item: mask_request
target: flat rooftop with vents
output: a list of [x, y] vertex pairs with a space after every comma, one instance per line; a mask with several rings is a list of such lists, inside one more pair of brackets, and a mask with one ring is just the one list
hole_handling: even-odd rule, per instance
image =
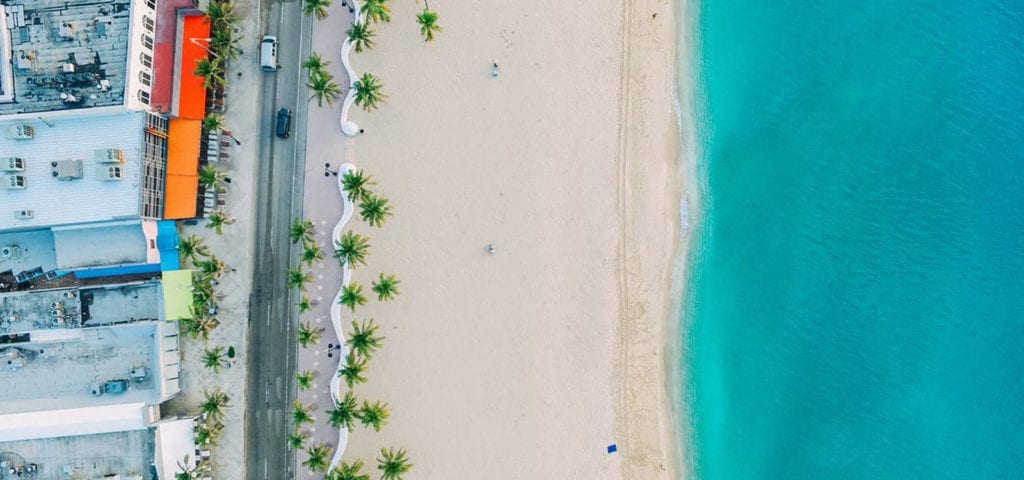
[[50, 330], [40, 335], [33, 335], [31, 341], [11, 344], [0, 344], [0, 383], [5, 386], [5, 393], [0, 402], [0, 413], [19, 413], [80, 408], [129, 403], [142, 404], [158, 403], [161, 399], [160, 356], [158, 325], [154, 321], [139, 324], [66, 330]]
[[[23, 122], [0, 120], [0, 230], [27, 230], [59, 226], [139, 218], [142, 213], [141, 151], [147, 113], [123, 111], [106, 115], [55, 119], [50, 126], [37, 122], [27, 125]], [[13, 139], [6, 133], [25, 126], [32, 126], [32, 139]]]
[[70, 429], [57, 436], [3, 441], [0, 451], [0, 462], [5, 462], [8, 467], [19, 467], [25, 470], [31, 465], [35, 470], [32, 474], [4, 476], [4, 471], [0, 470], [0, 480], [19, 478], [46, 479], [173, 480], [181, 465], [194, 466], [200, 458], [208, 460], [210, 456], [209, 446], [204, 444], [205, 450], [195, 444], [198, 418], [159, 418], [156, 410], [147, 411], [147, 418], [122, 423], [110, 415], [112, 408], [100, 409], [89, 409], [91, 413], [108, 418], [100, 420], [123, 429], [85, 435]]
[[35, 476], [24, 476], [19, 478], [59, 479], [64, 478], [110, 479], [119, 474], [121, 480], [156, 480], [153, 470], [155, 441], [152, 431], [144, 429], [122, 432], [5, 442], [0, 457], [0, 461], [6, 460], [14, 465], [36, 464], [38, 468]]
[[5, 61], [0, 68], [0, 115], [23, 114], [124, 105], [128, 74], [131, 24], [130, 0], [0, 0], [0, 7], [4, 12], [3, 38], [0, 42], [0, 55]]
[[[163, 321], [163, 289], [159, 281], [135, 284], [3, 294], [0, 299], [0, 385], [4, 385], [4, 393], [0, 398], [0, 415], [126, 404], [145, 405], [159, 403], [178, 392], [178, 374], [177, 323]], [[0, 420], [0, 439], [5, 429], [15, 428], [14, 418]], [[21, 419], [29, 426], [43, 421], [42, 417]]]
[[[0, 335], [19, 334], [35, 331], [111, 325], [161, 319], [163, 296], [162, 284], [155, 282], [148, 283], [59, 289], [25, 292], [0, 293]], [[0, 346], [4, 345], [4, 340], [0, 336]]]

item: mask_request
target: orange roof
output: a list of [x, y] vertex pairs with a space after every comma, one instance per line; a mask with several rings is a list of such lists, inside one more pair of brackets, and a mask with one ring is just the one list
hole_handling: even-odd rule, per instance
[[192, 218], [196, 216], [196, 207], [198, 188], [198, 169], [200, 150], [201, 121], [193, 119], [170, 119], [169, 123], [164, 210], [164, 219], [175, 219]]
[[210, 31], [209, 25], [201, 15], [185, 15], [182, 19], [182, 37], [180, 48], [181, 55], [177, 101], [178, 110], [177, 114], [179, 118], [202, 119], [205, 113], [206, 91], [202, 84], [204, 80], [194, 74], [196, 63], [207, 55], [206, 47]]

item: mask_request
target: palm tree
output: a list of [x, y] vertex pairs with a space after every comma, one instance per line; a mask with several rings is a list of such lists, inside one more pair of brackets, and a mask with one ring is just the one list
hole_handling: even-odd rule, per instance
[[390, 15], [390, 6], [386, 3], [390, 0], [368, 0], [361, 6], [360, 13], [364, 15], [366, 19], [378, 24], [381, 21], [389, 22], [391, 18]]
[[297, 400], [293, 400], [293, 409], [291, 413], [292, 420], [298, 429], [303, 423], [314, 423], [314, 418], [310, 413], [313, 405], [304, 405]]
[[311, 300], [307, 295], [303, 294], [300, 300], [297, 305], [299, 310], [300, 314], [310, 311], [312, 308], [312, 304]]
[[215, 373], [219, 373], [224, 364], [226, 355], [225, 355], [223, 346], [217, 346], [212, 349], [204, 349], [203, 358], [204, 366], [212, 369]]
[[344, 377], [347, 385], [350, 389], [356, 384], [360, 383], [364, 383], [368, 380], [362, 376], [366, 369], [367, 362], [365, 358], [356, 356], [353, 351], [347, 355], [345, 365], [339, 370], [339, 374]]
[[397, 287], [401, 282], [397, 279], [396, 275], [392, 274], [385, 276], [384, 273], [380, 273], [378, 282], [372, 282], [372, 290], [377, 293], [379, 301], [391, 300], [396, 295], [401, 293]]
[[313, 277], [311, 273], [305, 272], [303, 271], [301, 266], [289, 270], [288, 275], [288, 287], [293, 288], [297, 287], [302, 291], [306, 291], [306, 283], [313, 281]]
[[336, 248], [335, 252], [335, 256], [338, 260], [340, 265], [343, 266], [347, 263], [350, 268], [354, 268], [358, 264], [366, 265], [366, 259], [370, 245], [368, 239], [359, 234], [349, 231], [341, 236], [335, 243]]
[[436, 12], [429, 10], [429, 8], [425, 8], [422, 13], [417, 15], [417, 21], [420, 26], [420, 32], [426, 42], [431, 42], [434, 38], [434, 34], [443, 31], [442, 27], [437, 24], [438, 16]]
[[197, 480], [210, 474], [211, 470], [209, 463], [205, 460], [198, 460], [195, 466], [190, 466], [191, 463], [189, 455], [186, 455], [182, 461], [178, 461], [177, 464], [178, 472], [175, 473], [174, 480]]
[[377, 108], [379, 103], [385, 103], [388, 97], [380, 92], [382, 85], [377, 77], [367, 72], [362, 75], [353, 85], [355, 92], [355, 103], [363, 108], [367, 112]]
[[308, 242], [314, 241], [315, 227], [311, 220], [295, 219], [292, 223], [289, 232], [293, 244], [297, 244], [299, 241]]
[[203, 88], [208, 90], [216, 88], [218, 86], [223, 86], [227, 84], [222, 63], [216, 59], [211, 59], [209, 56], [197, 61], [193, 73], [197, 76], [203, 78]]
[[325, 71], [319, 71], [310, 75], [310, 80], [306, 85], [313, 92], [309, 100], [317, 99], [318, 106], [321, 106], [325, 100], [329, 106], [340, 96], [342, 92], [338, 83], [333, 80], [333, 76], [329, 73]]
[[379, 400], [372, 404], [364, 399], [363, 406], [356, 412], [356, 416], [364, 426], [369, 426], [373, 427], [375, 431], [379, 432], [382, 426], [387, 423], [390, 414], [386, 403], [382, 404]]
[[382, 471], [382, 480], [401, 480], [403, 474], [409, 471], [414, 466], [408, 462], [406, 450], [403, 448], [396, 451], [392, 448], [388, 449], [381, 448], [381, 458], [377, 459], [378, 465], [378, 469]]
[[327, 460], [332, 450], [331, 446], [323, 444], [319, 444], [308, 449], [307, 452], [308, 458], [301, 464], [313, 472], [325, 472], [329, 466]]
[[324, 257], [321, 249], [318, 243], [315, 242], [305, 243], [302, 255], [302, 261], [307, 263], [311, 268], [314, 262], [322, 261]]
[[375, 334], [378, 328], [373, 319], [365, 320], [361, 325], [352, 320], [352, 332], [345, 343], [355, 352], [369, 360], [375, 351], [380, 348], [385, 337], [377, 337]]
[[334, 427], [339, 429], [343, 426], [350, 431], [355, 423], [358, 406], [357, 399], [350, 389], [341, 401], [337, 403], [336, 408], [326, 411], [328, 415], [328, 423]]
[[225, 184], [226, 174], [213, 165], [207, 165], [200, 168], [199, 173], [198, 183], [203, 186], [208, 190], [221, 187]]
[[207, 216], [208, 223], [204, 226], [214, 229], [218, 235], [222, 235], [223, 230], [223, 226], [236, 223], [236, 220], [223, 210], [220, 209], [210, 212]]
[[362, 169], [346, 171], [342, 176], [341, 183], [343, 189], [346, 193], [349, 200], [354, 202], [358, 199], [362, 199], [366, 194], [370, 193], [368, 187], [375, 184], [371, 176], [364, 174]]
[[231, 26], [239, 20], [235, 12], [233, 6], [230, 0], [210, 0], [205, 13], [208, 21], [214, 29], [222, 29]]
[[183, 317], [178, 320], [181, 326], [181, 331], [193, 338], [196, 339], [202, 336], [206, 341], [208, 338], [208, 330], [203, 328], [201, 323], [194, 318], [187, 317]]
[[368, 23], [362, 22], [364, 23], [353, 23], [347, 33], [348, 38], [352, 44], [354, 49], [357, 53], [361, 53], [364, 48], [369, 49], [373, 47], [374, 43], [373, 38], [376, 34], [369, 27]]
[[199, 293], [206, 297], [212, 297], [213, 293], [213, 285], [211, 279], [197, 272], [192, 272], [192, 290], [194, 294]]
[[193, 304], [198, 308], [199, 308], [206, 304], [214, 295], [212, 280], [209, 278], [197, 272], [193, 272], [192, 290], [194, 299]]
[[361, 284], [353, 282], [342, 287], [342, 292], [339, 303], [348, 307], [353, 313], [357, 305], [361, 306], [366, 303], [366, 299], [362, 292], [363, 288]]
[[198, 475], [193, 475], [193, 470], [186, 465], [189, 460], [189, 456], [187, 454], [184, 459], [185, 464], [180, 461], [178, 463], [178, 470], [175, 474], [174, 479], [177, 480], [198, 480]]
[[313, 16], [319, 20], [322, 20], [328, 16], [328, 11], [327, 9], [331, 4], [330, 0], [305, 0], [304, 13], [308, 16]]
[[204, 341], [209, 339], [209, 333], [219, 325], [219, 321], [214, 317], [206, 314], [205, 309], [198, 309], [193, 306], [190, 309], [192, 314], [192, 318], [183, 318], [179, 319], [183, 331], [194, 339], [201, 337]]
[[296, 375], [297, 386], [299, 390], [308, 390], [312, 388], [312, 383], [315, 377], [315, 372], [308, 370], [304, 370]]
[[209, 43], [209, 49], [214, 52], [221, 58], [229, 58], [233, 60], [237, 59], [242, 52], [238, 45], [238, 40], [234, 33], [234, 28], [221, 28], [210, 31], [211, 37]]
[[372, 226], [379, 227], [383, 225], [386, 221], [386, 217], [392, 214], [391, 208], [388, 204], [388, 200], [384, 198], [371, 193], [368, 193], [363, 199], [359, 206], [362, 219]]
[[212, 467], [208, 458], [199, 458], [197, 462], [196, 466], [194, 470], [194, 474], [199, 478], [209, 478], [210, 475], [212, 475]]
[[310, 76], [318, 72], [323, 72], [330, 63], [329, 61], [324, 61], [322, 57], [319, 53], [314, 53], [309, 56], [307, 60], [303, 62], [302, 66], [310, 71]]
[[219, 388], [211, 392], [208, 391], [204, 392], [205, 397], [204, 401], [200, 404], [200, 411], [207, 417], [217, 421], [222, 421], [225, 409], [230, 407], [230, 397]]
[[202, 128], [209, 132], [216, 132], [224, 129], [225, 123], [223, 115], [212, 112], [206, 115], [202, 121]]
[[321, 339], [324, 329], [321, 327], [314, 327], [308, 322], [301, 322], [297, 334], [297, 342], [304, 348], [311, 344], [315, 344]]
[[370, 476], [365, 474], [359, 473], [364, 465], [362, 461], [357, 459], [350, 465], [343, 461], [328, 474], [327, 480], [370, 480]]
[[193, 278], [192, 292], [193, 300], [191, 312], [194, 318], [198, 318], [204, 315], [213, 314], [208, 310], [212, 307], [215, 307], [212, 279], [208, 277], [197, 274]]
[[211, 445], [216, 446], [220, 437], [223, 435], [224, 423], [217, 421], [208, 419], [199, 423], [197, 427], [194, 439], [195, 443], [200, 446], [207, 445]]
[[226, 267], [226, 263], [216, 257], [211, 255], [208, 259], [200, 261], [194, 262], [194, 265], [200, 269], [200, 273], [205, 277], [215, 279], [220, 277]]
[[180, 254], [184, 257], [194, 262], [199, 256], [209, 256], [210, 254], [209, 248], [205, 244], [203, 240], [194, 233], [183, 239], [179, 240], [178, 249]]
[[307, 431], [302, 431], [297, 426], [293, 434], [289, 434], [288, 441], [290, 448], [298, 450], [303, 448], [304, 442], [312, 435]]

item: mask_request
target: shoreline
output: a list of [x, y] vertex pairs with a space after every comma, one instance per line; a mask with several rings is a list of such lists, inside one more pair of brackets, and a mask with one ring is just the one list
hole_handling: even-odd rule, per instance
[[669, 400], [669, 414], [674, 428], [673, 453], [679, 478], [691, 478], [694, 474], [695, 445], [692, 431], [693, 421], [686, 389], [689, 374], [683, 366], [686, 359], [686, 339], [692, 319], [684, 318], [685, 298], [687, 288], [694, 229], [701, 219], [700, 200], [701, 190], [698, 182], [697, 166], [699, 151], [695, 98], [696, 90], [695, 56], [698, 0], [678, 0], [675, 11], [675, 72], [673, 86], [678, 135], [680, 140], [678, 181], [681, 191], [678, 201], [679, 220], [677, 227], [679, 235], [672, 264], [671, 285], [668, 290], [671, 303], [666, 328], [667, 351], [666, 358], [666, 396]]
[[[622, 478], [686, 478], [689, 470], [684, 453], [687, 447], [681, 429], [684, 412], [682, 389], [681, 301], [685, 278], [689, 232], [683, 221], [683, 205], [688, 204], [687, 181], [692, 160], [685, 154], [693, 148], [684, 142], [693, 138], [684, 127], [693, 123], [689, 97], [680, 100], [678, 85], [680, 67], [688, 69], [688, 63], [681, 66], [676, 46], [687, 19], [685, 9], [650, 1], [625, 3], [627, 9], [623, 32], [624, 44], [624, 112], [620, 127], [625, 129], [622, 161], [627, 162], [620, 180], [625, 198], [619, 209], [624, 221], [622, 247], [628, 250], [646, 250], [646, 255], [626, 259], [619, 267], [623, 278], [620, 284], [620, 326], [625, 332], [617, 348], [622, 356], [622, 396], [617, 411], [623, 417], [628, 440], [638, 435], [637, 445], [628, 448]], [[632, 51], [658, 53], [650, 56], [633, 57]], [[645, 30], [654, 34], [636, 36], [632, 32]], [[664, 143], [659, 150], [659, 137]]]

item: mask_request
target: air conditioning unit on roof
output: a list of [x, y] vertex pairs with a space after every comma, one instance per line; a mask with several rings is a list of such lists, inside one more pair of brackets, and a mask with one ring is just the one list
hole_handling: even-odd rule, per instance
[[22, 175], [9, 175], [0, 177], [0, 188], [8, 190], [22, 190], [26, 188], [26, 178]]
[[5, 138], [13, 140], [29, 140], [34, 138], [34, 128], [30, 125], [21, 124], [17, 125], [13, 125], [8, 127], [5, 133]]
[[31, 219], [35, 216], [33, 210], [29, 209], [19, 210], [15, 211], [15, 217], [24, 220]]
[[123, 164], [124, 162], [123, 150], [110, 148], [111, 149], [99, 149], [94, 151], [94, 158], [98, 163], [107, 164]]
[[68, 181], [76, 179], [81, 179], [83, 175], [82, 160], [61, 160], [51, 162], [52, 171], [51, 172], [52, 176], [62, 181]]
[[0, 157], [0, 171], [9, 172], [21, 172], [25, 170], [25, 163], [24, 159], [17, 157]]
[[123, 180], [123, 175], [122, 168], [118, 166], [99, 165], [96, 169], [97, 178], [104, 181], [119, 181]]

